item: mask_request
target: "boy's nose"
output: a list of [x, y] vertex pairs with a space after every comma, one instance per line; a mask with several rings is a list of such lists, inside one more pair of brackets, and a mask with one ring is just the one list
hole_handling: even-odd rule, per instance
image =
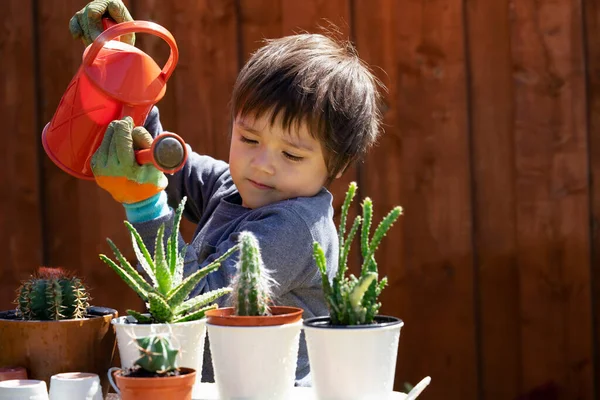
[[268, 151], [259, 151], [253, 158], [251, 162], [251, 166], [256, 169], [262, 172], [270, 175], [274, 174], [275, 170], [272, 158]]

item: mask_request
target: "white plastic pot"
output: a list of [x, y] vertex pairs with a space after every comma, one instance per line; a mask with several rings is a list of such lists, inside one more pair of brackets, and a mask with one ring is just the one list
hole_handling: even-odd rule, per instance
[[[280, 400], [290, 398], [294, 386], [302, 322], [301, 318], [302, 310], [297, 308], [297, 317], [295, 322], [266, 326], [226, 326], [214, 324], [215, 319], [211, 319], [211, 313], [226, 312], [227, 308], [207, 312], [208, 321], [207, 326], [215, 380], [218, 390], [220, 400]], [[236, 318], [241, 320], [253, 318], [273, 319], [276, 317], [236, 317], [232, 316], [224, 318]], [[290, 307], [277, 307], [281, 309], [293, 309]]]
[[117, 342], [121, 361], [121, 368], [129, 368], [133, 367], [135, 361], [140, 357], [140, 353], [135, 341], [136, 338], [144, 337], [153, 334], [169, 334], [172, 342], [175, 348], [180, 349], [177, 358], [178, 367], [185, 367], [197, 370], [193, 396], [197, 398], [201, 379], [205, 338], [206, 336], [206, 319], [194, 321], [171, 324], [136, 324], [134, 318], [129, 316], [113, 319], [112, 322], [116, 329]]
[[330, 325], [330, 317], [319, 317], [307, 319], [304, 323], [304, 327], [314, 388], [318, 400], [384, 400], [392, 396], [400, 332], [403, 322], [396, 317], [375, 316], [376, 325], [336, 326]]

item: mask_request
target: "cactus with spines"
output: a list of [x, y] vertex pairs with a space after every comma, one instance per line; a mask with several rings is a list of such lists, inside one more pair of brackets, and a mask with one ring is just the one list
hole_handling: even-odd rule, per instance
[[238, 264], [237, 273], [232, 283], [233, 290], [232, 299], [233, 306], [235, 310], [235, 315], [242, 316], [265, 316], [270, 315], [270, 310], [269, 305], [271, 298], [272, 287], [276, 282], [270, 277], [269, 272], [265, 267], [260, 253], [260, 249], [258, 241], [252, 232], [240, 232], [239, 238], [240, 254]]
[[133, 363], [145, 371], [162, 375], [178, 369], [176, 358], [180, 350], [174, 349], [168, 336], [162, 335], [151, 335], [135, 339], [141, 356]]
[[137, 259], [142, 270], [149, 277], [149, 282], [128, 262], [114, 243], [107, 237], [107, 241], [117, 259], [118, 264], [104, 254], [100, 254], [100, 259], [111, 267], [138, 295], [146, 303], [150, 316], [131, 310], [127, 310], [128, 314], [132, 316], [140, 323], [174, 323], [198, 320], [204, 317], [207, 310], [218, 308], [216, 303], [210, 304], [220, 297], [231, 292], [231, 288], [225, 287], [208, 292], [193, 298], [187, 299], [190, 294], [198, 284], [205, 276], [219, 268], [221, 264], [239, 248], [238, 244], [234, 245], [222, 255], [206, 266], [184, 279], [183, 274], [186, 245], [179, 252], [178, 233], [186, 198], [184, 197], [176, 210], [171, 234], [167, 241], [166, 249], [164, 245], [164, 224], [160, 226], [157, 232], [154, 255], [152, 256], [135, 228], [128, 221], [124, 222], [131, 235], [131, 240]]
[[28, 280], [23, 282], [18, 291], [18, 296], [15, 302], [17, 306], [17, 315], [26, 320], [59, 320], [84, 318], [91, 299], [86, 288], [80, 279], [59, 268], [40, 267], [35, 275]]
[[[378, 268], [375, 258], [375, 253], [383, 238], [402, 213], [402, 208], [398, 206], [393, 208], [382, 220], [373, 233], [372, 238], [370, 233], [373, 213], [373, 204], [371, 198], [365, 198], [362, 204], [362, 217], [357, 215], [346, 237], [346, 223], [350, 206], [354, 198], [357, 188], [356, 182], [352, 182], [349, 187], [341, 211], [339, 231], [339, 247], [338, 270], [331, 283], [327, 274], [326, 259], [323, 249], [316, 241], [313, 245], [313, 254], [322, 277], [323, 290], [329, 307], [331, 323], [335, 325], [349, 325], [372, 324], [381, 306], [378, 297], [387, 284], [386, 276], [378, 282]], [[348, 268], [347, 262], [352, 242], [361, 228], [360, 239], [362, 259], [361, 275], [357, 277], [352, 274], [345, 276]]]

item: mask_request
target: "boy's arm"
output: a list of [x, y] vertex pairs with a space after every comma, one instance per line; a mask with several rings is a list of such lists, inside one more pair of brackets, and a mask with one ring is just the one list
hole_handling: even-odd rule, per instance
[[[166, 192], [168, 196], [168, 205], [175, 210], [183, 197], [188, 196], [184, 212], [185, 218], [197, 224], [204, 211], [207, 202], [219, 188], [229, 177], [228, 163], [194, 153], [188, 144], [188, 159], [182, 169], [174, 174], [166, 174], [168, 181]], [[144, 125], [153, 138], [163, 132], [158, 109], [155, 105], [149, 114]]]
[[[304, 220], [295, 212], [287, 210], [277, 210], [254, 221], [247, 221], [241, 226], [240, 231], [250, 231], [257, 237], [261, 250], [263, 261], [271, 276], [277, 283], [273, 289], [273, 302], [278, 305], [278, 298], [295, 288], [302, 286], [304, 282], [311, 280], [318, 271], [312, 255], [313, 238]], [[208, 275], [198, 286], [194, 292], [193, 296], [225, 286], [229, 286], [236, 273], [239, 254], [236, 253], [224, 262], [218, 270]], [[212, 254], [201, 263], [196, 269], [204, 267], [224, 253], [237, 242], [239, 233], [235, 232], [227, 239], [219, 244]], [[229, 306], [228, 297], [223, 297], [217, 301], [220, 307]], [[194, 271], [186, 271], [190, 273]]]

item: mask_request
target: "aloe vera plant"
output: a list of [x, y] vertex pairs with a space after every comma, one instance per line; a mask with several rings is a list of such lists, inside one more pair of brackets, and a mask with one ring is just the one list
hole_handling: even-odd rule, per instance
[[[346, 237], [346, 224], [349, 208], [355, 195], [357, 187], [356, 182], [351, 182], [342, 207], [339, 230], [339, 248], [338, 271], [330, 284], [326, 267], [326, 258], [323, 250], [317, 241], [313, 245], [313, 254], [322, 276], [323, 290], [329, 307], [331, 323], [335, 325], [355, 325], [372, 323], [381, 306], [378, 297], [387, 284], [387, 278], [385, 277], [378, 281], [378, 269], [374, 254], [387, 232], [402, 213], [402, 208], [398, 206], [393, 208], [382, 220], [375, 230], [371, 238], [370, 234], [373, 212], [373, 204], [370, 198], [365, 198], [362, 204], [362, 217], [357, 215]], [[360, 243], [363, 261], [359, 278], [351, 274], [347, 277], [345, 276], [348, 268], [347, 262], [352, 242], [360, 227], [361, 229]]]
[[138, 271], [128, 262], [114, 243], [107, 237], [107, 241], [117, 259], [118, 264], [104, 254], [100, 254], [100, 259], [111, 267], [147, 304], [151, 318], [133, 310], [127, 310], [128, 314], [134, 317], [140, 323], [173, 323], [197, 320], [203, 318], [207, 310], [217, 308], [217, 304], [209, 304], [224, 295], [229, 293], [233, 290], [227, 287], [214, 290], [190, 299], [186, 300], [190, 293], [206, 275], [218, 269], [223, 261], [240, 248], [238, 243], [213, 262], [184, 279], [183, 274], [184, 262], [187, 246], [183, 246], [181, 253], [178, 249], [178, 233], [186, 198], [184, 197], [178, 207], [175, 214], [172, 231], [165, 250], [163, 241], [164, 237], [164, 224], [159, 227], [157, 234], [154, 256], [151, 256], [141, 237], [137, 231], [128, 221], [124, 222], [130, 232], [132, 244], [138, 261], [145, 274], [149, 277], [150, 282], [146, 281]]

